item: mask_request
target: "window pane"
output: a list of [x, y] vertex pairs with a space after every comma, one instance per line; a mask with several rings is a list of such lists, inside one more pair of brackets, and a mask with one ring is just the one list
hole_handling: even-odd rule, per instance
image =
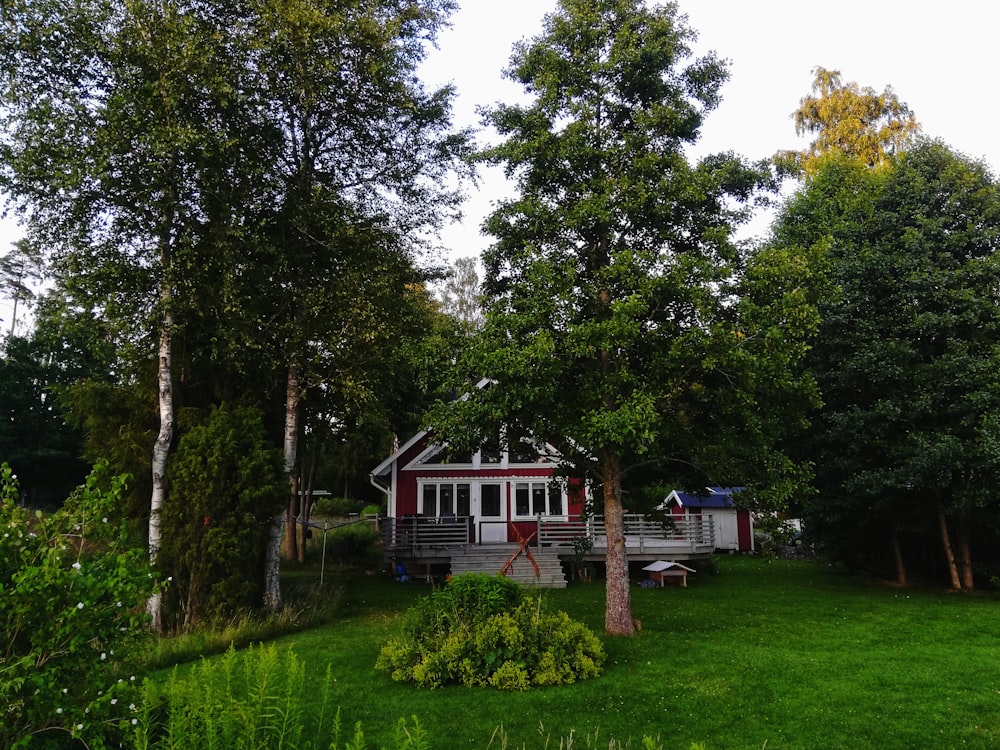
[[515, 513], [519, 516], [526, 516], [530, 515], [529, 496], [529, 486], [525, 483], [517, 483], [515, 489]]
[[543, 515], [547, 514], [546, 499], [546, 485], [539, 483], [533, 483], [531, 486], [532, 500], [532, 515]]
[[437, 516], [436, 507], [437, 485], [433, 484], [428, 484], [423, 486], [423, 514], [429, 516]]
[[440, 506], [440, 515], [450, 515], [454, 514], [454, 486], [450, 484], [442, 484], [440, 487], [440, 494], [439, 498]]
[[513, 443], [510, 447], [510, 461], [513, 463], [535, 463], [541, 460], [539, 454], [539, 452], [535, 445], [528, 439], [522, 439]]
[[550, 493], [549, 501], [550, 513], [552, 515], [563, 515], [563, 510], [562, 495], [561, 491], [554, 491]]
[[499, 436], [488, 439], [483, 445], [480, 450], [480, 461], [484, 464], [500, 464], [502, 455]]
[[458, 484], [456, 487], [456, 493], [457, 501], [456, 512], [458, 516], [470, 516], [470, 484]]
[[497, 484], [485, 484], [481, 486], [481, 512], [484, 517], [499, 517], [501, 514], [501, 485]]

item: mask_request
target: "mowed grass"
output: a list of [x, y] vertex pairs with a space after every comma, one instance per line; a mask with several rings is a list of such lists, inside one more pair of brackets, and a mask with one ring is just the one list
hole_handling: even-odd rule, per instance
[[[607, 747], [611, 738], [639, 749], [643, 735], [659, 737], [664, 748], [686, 750], [695, 742], [711, 750], [731, 748], [1000, 748], [1000, 599], [992, 595], [959, 595], [929, 590], [902, 590], [853, 578], [819, 562], [720, 557], [718, 575], [694, 574], [687, 589], [632, 588], [634, 616], [642, 622], [642, 632], [634, 638], [604, 638], [609, 660], [600, 679], [515, 694], [486, 688], [449, 687], [430, 691], [398, 683], [372, 669], [381, 646], [398, 625], [402, 612], [429, 589], [425, 584], [397, 584], [385, 577], [356, 574], [343, 576], [343, 620], [278, 640], [307, 663], [318, 684], [330, 665], [334, 699], [348, 727], [359, 721], [372, 747], [390, 746], [392, 731], [398, 719], [416, 717], [440, 750], [487, 747], [498, 726], [506, 731], [507, 747], [554, 748], [573, 732], [577, 748], [597, 733], [596, 747]], [[603, 581], [542, 593], [547, 602], [603, 633], [604, 601]], [[320, 692], [310, 689], [304, 701]]]

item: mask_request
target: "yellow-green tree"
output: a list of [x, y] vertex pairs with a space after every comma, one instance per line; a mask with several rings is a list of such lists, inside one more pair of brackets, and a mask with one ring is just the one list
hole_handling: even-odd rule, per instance
[[792, 113], [797, 135], [815, 135], [814, 139], [806, 150], [780, 152], [776, 158], [780, 165], [796, 173], [809, 175], [815, 173], [818, 161], [823, 154], [835, 151], [857, 159], [870, 167], [880, 165], [890, 156], [901, 151], [920, 127], [908, 105], [900, 100], [889, 85], [879, 93], [870, 87], [861, 88], [856, 82], [843, 83], [840, 71], [816, 67], [811, 93], [800, 100], [800, 107]]

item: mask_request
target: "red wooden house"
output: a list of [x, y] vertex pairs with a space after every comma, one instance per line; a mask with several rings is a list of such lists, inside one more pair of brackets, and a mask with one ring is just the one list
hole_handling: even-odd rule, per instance
[[[504, 451], [497, 440], [472, 453], [461, 453], [435, 440], [432, 430], [418, 432], [370, 472], [371, 483], [386, 495], [387, 515], [379, 521], [386, 558], [394, 565], [406, 565], [411, 574], [430, 576], [457, 572], [510, 572], [516, 579], [545, 586], [565, 586], [564, 567], [579, 556], [578, 539], [586, 538], [587, 560], [600, 563], [606, 554], [607, 540], [601, 515], [585, 515], [586, 487], [558, 476], [559, 453], [549, 444], [524, 441]], [[644, 516], [627, 514], [624, 520], [628, 555], [633, 560], [693, 559], [710, 555], [715, 547], [710, 520], [694, 517], [667, 525]]]
[[371, 471], [371, 482], [387, 496], [387, 515], [405, 526], [460, 524], [468, 528], [466, 543], [477, 544], [512, 542], [531, 536], [541, 521], [575, 521], [581, 518], [585, 501], [583, 488], [553, 477], [558, 464], [558, 454], [551, 445], [522, 442], [512, 450], [500, 450], [498, 441], [473, 453], [459, 453], [435, 441], [430, 431], [420, 431]]

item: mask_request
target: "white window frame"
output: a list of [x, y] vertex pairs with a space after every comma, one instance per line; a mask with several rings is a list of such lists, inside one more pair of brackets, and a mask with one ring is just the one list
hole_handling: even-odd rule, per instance
[[[566, 518], [568, 498], [566, 488], [560, 484], [559, 489], [554, 492], [551, 479], [547, 478], [516, 477], [510, 479], [511, 491], [511, 520], [522, 520], [535, 518], [539, 515], [548, 518]], [[528, 514], [521, 514], [518, 507], [518, 490], [522, 485], [527, 485], [528, 497]], [[535, 512], [534, 491], [540, 487], [545, 493], [545, 512], [540, 514]], [[552, 513], [552, 500], [558, 498], [560, 506], [560, 512]]]
[[[433, 518], [453, 516], [467, 516], [471, 513], [472, 501], [473, 482], [468, 479], [453, 479], [455, 480], [433, 478], [419, 481], [418, 486], [417, 509], [418, 514]], [[441, 486], [448, 486], [452, 488], [452, 507], [449, 513], [442, 514], [441, 501]], [[435, 512], [431, 515], [427, 515], [424, 504], [426, 487], [435, 487]], [[459, 486], [467, 487], [467, 501], [469, 505], [469, 511], [463, 514], [458, 513]]]

